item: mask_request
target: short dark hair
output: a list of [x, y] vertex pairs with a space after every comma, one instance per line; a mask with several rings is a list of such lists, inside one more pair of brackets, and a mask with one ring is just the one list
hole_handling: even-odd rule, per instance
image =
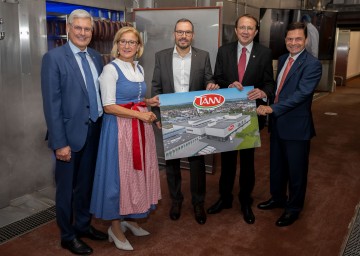
[[239, 16], [235, 22], [235, 28], [237, 28], [238, 22], [242, 17], [246, 17], [252, 19], [256, 22], [256, 29], [258, 29], [259, 21], [258, 23], [257, 17], [256, 19], [253, 15], [249, 14], [244, 14], [240, 16]]
[[286, 37], [288, 33], [288, 31], [290, 31], [298, 29], [302, 29], [304, 32], [305, 38], [307, 38], [307, 27], [305, 23], [301, 22], [292, 22], [294, 23], [290, 23], [287, 27], [286, 31], [285, 36]]
[[183, 18], [179, 19], [176, 23], [174, 29], [174, 33], [176, 31], [176, 27], [178, 23], [183, 22], [189, 22], [191, 24], [192, 28], [192, 32], [194, 32], [194, 25], [193, 24], [189, 19], [185, 18]]

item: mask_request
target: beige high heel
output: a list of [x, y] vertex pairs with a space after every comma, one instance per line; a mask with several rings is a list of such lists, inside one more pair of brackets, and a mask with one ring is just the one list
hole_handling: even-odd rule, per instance
[[109, 227], [108, 232], [108, 236], [109, 242], [114, 242], [116, 247], [119, 249], [124, 250], [130, 251], [134, 249], [133, 248], [127, 239], [126, 240], [125, 242], [120, 241], [114, 234], [111, 229], [111, 227]]
[[120, 225], [121, 227], [122, 232], [125, 233], [128, 228], [133, 234], [133, 235], [138, 236], [146, 236], [151, 234], [149, 232], [145, 230], [140, 227], [138, 227], [138, 228], [132, 225], [125, 221], [122, 221]]

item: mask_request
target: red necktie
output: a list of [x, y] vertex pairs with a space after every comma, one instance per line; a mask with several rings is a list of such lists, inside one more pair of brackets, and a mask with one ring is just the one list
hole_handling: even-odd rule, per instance
[[294, 59], [290, 57], [288, 61], [287, 65], [281, 79], [276, 95], [275, 100], [274, 102], [277, 103], [278, 101], [278, 97], [280, 92], [282, 88], [287, 75], [294, 61]]
[[242, 50], [241, 56], [240, 56], [238, 64], [238, 70], [239, 82], [242, 83], [242, 80], [244, 76], [246, 65], [246, 47], [243, 47]]

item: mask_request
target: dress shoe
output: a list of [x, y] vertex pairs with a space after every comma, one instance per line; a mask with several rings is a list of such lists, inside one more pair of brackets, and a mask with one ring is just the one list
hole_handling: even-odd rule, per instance
[[288, 226], [294, 223], [298, 218], [298, 213], [294, 213], [288, 212], [285, 211], [281, 216], [276, 222], [276, 225], [280, 227]]
[[111, 227], [109, 227], [108, 232], [108, 236], [109, 242], [114, 242], [115, 245], [118, 249], [130, 251], [134, 249], [126, 238], [124, 242], [123, 242], [118, 239], [114, 234], [111, 229]]
[[62, 242], [61, 240], [61, 246], [66, 249], [67, 249], [73, 253], [73, 254], [84, 255], [90, 255], [93, 251], [91, 247], [90, 247], [84, 242], [80, 239], [78, 238], [74, 238], [74, 239], [67, 241], [63, 240]]
[[122, 221], [120, 225], [121, 225], [121, 229], [124, 234], [128, 229], [134, 234], [132, 235], [139, 236], [145, 236], [150, 234], [149, 232], [145, 230], [140, 227], [136, 227], [130, 224], [126, 221]]
[[197, 204], [199, 205], [195, 205], [194, 208], [195, 217], [196, 221], [200, 224], [205, 224], [206, 222], [207, 217], [205, 212], [204, 207], [202, 204]]
[[277, 208], [283, 208], [285, 207], [285, 203], [282, 203], [275, 201], [271, 198], [270, 199], [264, 202], [258, 204], [257, 207], [262, 210], [269, 210]]
[[215, 204], [210, 207], [207, 211], [208, 214], [213, 214], [220, 213], [223, 209], [227, 209], [232, 208], [232, 203], [227, 203], [223, 200], [220, 198]]
[[242, 209], [243, 217], [244, 221], [249, 224], [254, 224], [255, 221], [255, 217], [251, 208], [251, 206], [242, 206], [241, 211]]
[[88, 238], [92, 240], [107, 240], [108, 238], [107, 234], [104, 233], [96, 229], [92, 226], [90, 226], [88, 231], [84, 233], [78, 233], [78, 236], [84, 238]]
[[180, 202], [173, 202], [171, 207], [170, 210], [169, 215], [172, 220], [178, 220], [180, 217], [181, 213], [181, 209], [182, 203]]

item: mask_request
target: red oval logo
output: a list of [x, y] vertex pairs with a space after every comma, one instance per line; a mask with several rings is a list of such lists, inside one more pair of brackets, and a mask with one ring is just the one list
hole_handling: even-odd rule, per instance
[[196, 108], [207, 109], [211, 109], [219, 107], [224, 104], [225, 100], [224, 96], [217, 94], [203, 94], [205, 95], [196, 96], [193, 102], [193, 104]]
[[229, 131], [233, 130], [235, 126], [234, 125], [233, 123], [232, 126], [231, 124], [228, 128], [228, 132]]

